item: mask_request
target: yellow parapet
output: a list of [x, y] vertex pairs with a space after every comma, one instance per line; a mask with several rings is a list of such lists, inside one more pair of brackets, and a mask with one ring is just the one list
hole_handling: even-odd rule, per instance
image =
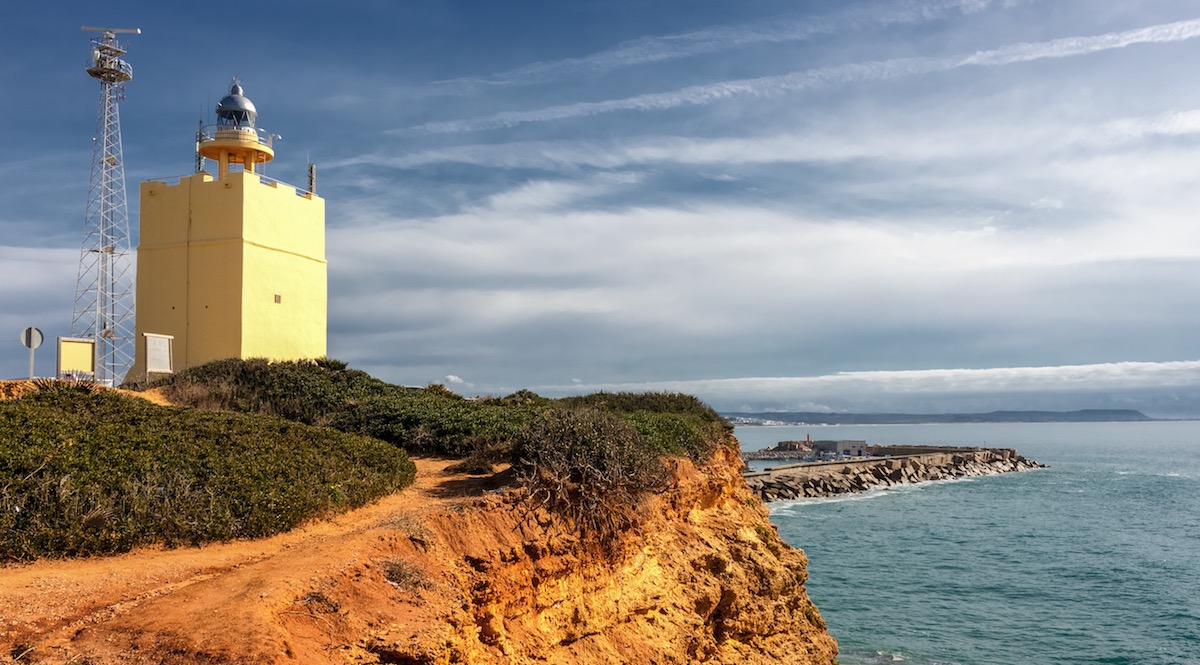
[[[252, 162], [269, 160], [271, 156], [255, 157], [264, 147], [242, 146], [243, 170], [228, 170], [231, 146], [201, 144], [201, 155], [219, 158], [218, 178], [203, 172], [181, 179], [176, 185], [154, 180], [141, 183], [140, 241], [137, 254], [136, 339], [143, 340], [145, 333], [174, 336], [173, 361], [176, 371], [217, 359], [262, 357], [279, 360], [314, 358], [326, 355], [327, 269], [325, 257], [325, 201], [314, 194], [263, 179], [252, 171]], [[145, 378], [145, 346], [139, 343], [130, 379]], [[224, 143], [221, 134], [236, 130], [222, 129], [216, 132], [212, 144]], [[254, 107], [241, 96], [241, 105]]]

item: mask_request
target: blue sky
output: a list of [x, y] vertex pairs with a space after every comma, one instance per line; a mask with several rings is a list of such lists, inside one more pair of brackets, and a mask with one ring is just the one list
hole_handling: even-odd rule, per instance
[[[463, 394], [503, 394], [522, 387], [551, 395], [601, 388], [685, 390], [721, 408], [960, 411], [973, 409], [1132, 407], [1163, 415], [1200, 414], [1200, 223], [1200, 92], [1191, 63], [1200, 61], [1200, 7], [1188, 1], [944, 0], [881, 2], [686, 1], [476, 2], [378, 0], [374, 2], [259, 2], [238, 9], [182, 7], [176, 3], [5, 3], [0, 11], [7, 38], [0, 168], [0, 331], [11, 330], [10, 350], [0, 355], [0, 376], [22, 376], [29, 361], [16, 336], [28, 324], [52, 337], [68, 333], [99, 87], [83, 71], [90, 45], [80, 25], [138, 26], [145, 32], [126, 41], [135, 73], [121, 110], [132, 223], [136, 235], [138, 181], [188, 174], [195, 128], [238, 75], [260, 111], [260, 126], [283, 136], [267, 175], [302, 184], [307, 160], [318, 163], [318, 190], [327, 199], [330, 276], [329, 354], [395, 383], [442, 383]], [[52, 372], [53, 348], [39, 350], [38, 373]]]

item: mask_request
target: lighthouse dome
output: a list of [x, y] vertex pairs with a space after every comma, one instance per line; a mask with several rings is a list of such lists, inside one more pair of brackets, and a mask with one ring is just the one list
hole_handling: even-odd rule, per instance
[[227, 125], [241, 127], [255, 127], [257, 112], [255, 105], [244, 94], [244, 90], [236, 79], [230, 87], [229, 94], [221, 99], [216, 108], [217, 121], [219, 125]]

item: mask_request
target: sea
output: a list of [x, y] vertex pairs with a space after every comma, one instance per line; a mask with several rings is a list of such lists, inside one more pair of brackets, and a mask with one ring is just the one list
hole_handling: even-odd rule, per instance
[[[974, 479], [930, 482], [842, 497], [772, 502], [767, 505], [782, 538], [809, 556], [808, 591], [840, 646], [840, 665], [907, 663], [913, 665], [1121, 664], [1156, 665], [1200, 664], [1200, 421], [1157, 421], [1129, 423], [1002, 423], [850, 426], [739, 426], [734, 430], [745, 451], [812, 436], [814, 440], [849, 439], [875, 443], [1009, 447], [1049, 468]], [[773, 463], [754, 462], [756, 469]]]

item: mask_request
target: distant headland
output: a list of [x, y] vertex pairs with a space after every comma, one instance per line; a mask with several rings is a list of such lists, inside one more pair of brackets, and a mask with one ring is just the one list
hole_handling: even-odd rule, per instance
[[1156, 420], [1138, 411], [1126, 409], [1090, 409], [1073, 411], [996, 411], [984, 413], [912, 414], [888, 413], [831, 413], [809, 412], [728, 412], [720, 414], [736, 425], [845, 425], [963, 423], [1032, 423], [1129, 422], [1139, 422]]

